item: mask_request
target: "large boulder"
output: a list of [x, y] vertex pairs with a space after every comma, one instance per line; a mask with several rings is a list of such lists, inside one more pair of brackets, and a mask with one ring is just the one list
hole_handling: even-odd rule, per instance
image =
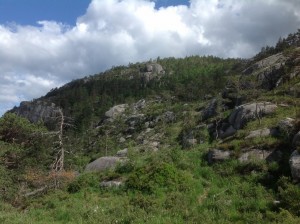
[[116, 105], [111, 108], [107, 111], [105, 112], [105, 116], [108, 118], [114, 119], [123, 113], [124, 113], [127, 108], [128, 108], [128, 104], [119, 104], [121, 105]]
[[300, 155], [298, 151], [296, 150], [291, 154], [289, 162], [292, 176], [294, 180], [299, 181], [300, 179]]
[[240, 106], [236, 107], [230, 115], [229, 120], [229, 122], [232, 126], [234, 128], [237, 130], [243, 128], [246, 124], [248, 121], [252, 120], [259, 119], [263, 116], [274, 113], [277, 107], [276, 105], [269, 102], [260, 102], [258, 103], [252, 103], [244, 104]]
[[101, 157], [94, 161], [88, 164], [85, 169], [85, 172], [102, 171], [109, 169], [113, 169], [115, 168], [117, 164], [124, 162], [124, 159], [119, 157], [109, 156], [105, 157]]

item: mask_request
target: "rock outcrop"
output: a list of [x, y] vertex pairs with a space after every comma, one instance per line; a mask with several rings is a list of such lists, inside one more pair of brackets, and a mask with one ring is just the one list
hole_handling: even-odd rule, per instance
[[[218, 131], [219, 133], [219, 137], [222, 139], [229, 137], [235, 134], [237, 131], [232, 125], [229, 125], [228, 127], [224, 129], [224, 128]], [[226, 126], [225, 124], [224, 126]]]
[[295, 120], [291, 118], [286, 118], [278, 122], [277, 127], [281, 135], [285, 136], [289, 138], [291, 138], [295, 133]]
[[141, 70], [141, 77], [142, 85], [145, 86], [152, 80], [157, 79], [155, 80], [159, 80], [165, 73], [164, 69], [163, 68], [160, 64], [156, 63], [149, 63], [142, 69]]
[[127, 157], [128, 151], [128, 149], [126, 148], [122, 150], [119, 150], [116, 154], [116, 156], [121, 157]]
[[262, 129], [256, 130], [250, 132], [248, 136], [245, 137], [245, 139], [249, 139], [259, 137], [276, 136], [278, 136], [279, 133], [278, 133], [277, 129], [273, 128], [266, 128]]
[[246, 163], [244, 162], [256, 161], [263, 160], [267, 160], [267, 158], [274, 152], [270, 150], [267, 150], [269, 151], [253, 148], [255, 149], [246, 149], [242, 150], [242, 152], [238, 159], [241, 162]]
[[249, 67], [242, 72], [246, 75], [252, 75], [256, 77], [258, 83], [261, 87], [269, 90], [272, 89], [277, 86], [278, 81], [279, 81], [284, 74], [284, 66], [288, 58], [283, 55], [283, 53], [280, 53], [273, 55], [259, 61]]
[[206, 108], [203, 110], [201, 116], [202, 114], [202, 120], [207, 120], [209, 118], [213, 117], [217, 115], [218, 103], [217, 99], [215, 98], [211, 100]]
[[300, 155], [298, 151], [296, 150], [291, 154], [289, 162], [292, 176], [294, 180], [299, 181], [300, 181]]
[[105, 112], [105, 116], [110, 119], [114, 119], [120, 115], [125, 112], [125, 111], [128, 107], [128, 104], [119, 104], [121, 105], [116, 105], [109, 109], [109, 110]]
[[226, 151], [218, 149], [211, 149], [208, 153], [208, 162], [211, 163], [218, 162], [222, 162], [226, 160], [230, 159], [230, 158], [232, 154], [232, 152], [230, 151]]
[[259, 119], [266, 115], [274, 113], [277, 107], [276, 105], [268, 102], [262, 102], [258, 103], [252, 103], [244, 104], [238, 107], [236, 107], [229, 117], [229, 123], [237, 130], [243, 128], [246, 124], [248, 122], [252, 120]]
[[28, 101], [21, 102], [20, 106], [18, 107], [13, 108], [10, 112], [15, 113], [20, 116], [26, 118], [30, 121], [34, 123], [41, 121], [45, 123], [46, 125], [54, 122], [59, 110], [59, 108], [53, 103], [48, 102], [40, 100], [30, 102]]
[[176, 116], [174, 112], [170, 111], [166, 111], [165, 113], [161, 115], [156, 117], [155, 121], [156, 123], [161, 121], [165, 123], [171, 123], [175, 121], [176, 120]]
[[94, 161], [88, 164], [85, 169], [85, 172], [102, 171], [109, 169], [113, 169], [117, 166], [116, 165], [127, 160], [119, 157], [110, 156], [106, 156], [108, 157], [101, 157]]
[[[263, 116], [268, 115], [274, 113], [277, 107], [276, 105], [268, 102], [261, 102], [257, 103], [250, 103], [241, 105], [235, 108], [230, 114], [228, 119], [225, 119], [218, 124], [218, 128], [216, 128], [216, 124], [213, 124], [208, 127], [209, 131], [212, 136], [217, 137], [217, 133], [219, 138], [223, 139], [231, 136], [235, 134], [237, 130], [242, 129], [249, 121], [257, 119], [262, 119]], [[262, 134], [266, 134], [267, 130], [264, 130]], [[252, 135], [256, 134], [258, 133], [252, 133]], [[273, 129], [272, 132], [273, 134]], [[251, 135], [250, 138], [252, 137]]]

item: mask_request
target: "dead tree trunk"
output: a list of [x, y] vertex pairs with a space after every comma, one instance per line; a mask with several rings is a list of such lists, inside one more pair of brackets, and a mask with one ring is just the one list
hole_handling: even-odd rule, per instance
[[70, 126], [70, 124], [66, 123], [66, 118], [63, 113], [62, 109], [60, 108], [58, 111], [58, 129], [57, 133], [58, 137], [57, 148], [57, 152], [55, 160], [53, 164], [52, 165], [52, 176], [53, 174], [54, 184], [55, 188], [58, 188], [60, 184], [59, 182], [60, 177], [62, 174], [64, 170], [65, 149], [64, 146], [64, 127], [66, 126]]
[[59, 112], [59, 122], [58, 139], [58, 150], [55, 161], [54, 162], [52, 166], [52, 170], [56, 172], [58, 172], [64, 170], [64, 156], [65, 154], [63, 140], [63, 131], [65, 124], [65, 118], [63, 114], [61, 107], [58, 112]]

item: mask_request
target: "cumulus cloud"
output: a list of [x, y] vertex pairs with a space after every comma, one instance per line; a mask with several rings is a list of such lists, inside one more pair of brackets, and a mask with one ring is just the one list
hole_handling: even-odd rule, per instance
[[174, 6], [155, 8], [156, 1], [146, 0], [92, 0], [85, 14], [78, 18], [76, 26], [72, 27], [55, 21], [38, 21], [36, 25], [23, 26], [16, 24], [0, 25], [0, 114], [22, 100], [28, 100], [41, 96], [51, 89], [73, 79], [100, 72], [114, 65], [127, 64], [131, 62], [142, 61], [158, 57], [183, 57], [189, 55], [214, 55], [222, 57], [252, 57], [262, 46], [274, 44], [280, 36], [296, 31], [300, 23], [300, 5], [298, 0], [268, 0], [264, 1], [256, 0], [249, 1], [231, 0], [191, 0], [189, 6]]

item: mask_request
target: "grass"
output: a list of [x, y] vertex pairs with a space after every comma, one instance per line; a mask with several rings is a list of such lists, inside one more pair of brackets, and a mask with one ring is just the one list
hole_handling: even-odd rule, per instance
[[[100, 189], [94, 181], [99, 180], [106, 175], [90, 174], [83, 178], [82, 186], [76, 193], [71, 193], [64, 189], [51, 192], [42, 197], [28, 200], [28, 206], [24, 210], [19, 211], [5, 204], [1, 205], [0, 219], [2, 223], [199, 223], [199, 220], [203, 223], [267, 223], [288, 216], [291, 222], [299, 220], [287, 211], [277, 212], [272, 202], [276, 199], [275, 192], [261, 184], [259, 180], [266, 171], [262, 170], [252, 173], [240, 175], [239, 168], [240, 164], [234, 160], [211, 166], [207, 164], [205, 157], [208, 145], [200, 145], [188, 151], [183, 151], [179, 149], [164, 150], [142, 156], [133, 166], [153, 170], [155, 175], [151, 177], [160, 179], [158, 175], [162, 170], [151, 166], [151, 160], [158, 168], [160, 164], [169, 164], [165, 168], [172, 170], [169, 172], [181, 173], [190, 178], [191, 182], [186, 182], [188, 189], [183, 191], [176, 187], [178, 183], [173, 181], [167, 183], [158, 181], [154, 185], [149, 178], [147, 182], [143, 182], [149, 173], [139, 173], [142, 183], [152, 185], [152, 193], [146, 192], [142, 189], [126, 186], [116, 189]], [[122, 175], [131, 176], [135, 170]], [[167, 189], [165, 184], [170, 184]], [[179, 175], [175, 178], [183, 178]]]

